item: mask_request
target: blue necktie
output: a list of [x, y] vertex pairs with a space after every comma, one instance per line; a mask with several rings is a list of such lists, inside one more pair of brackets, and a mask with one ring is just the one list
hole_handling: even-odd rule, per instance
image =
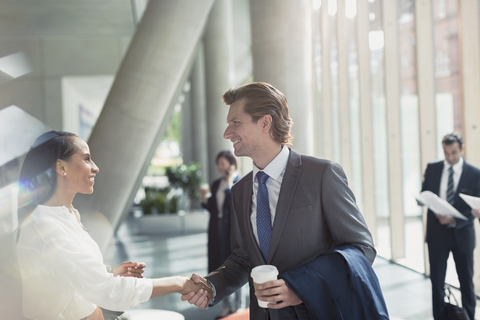
[[454, 185], [453, 176], [454, 174], [453, 167], [450, 167], [449, 170], [449, 175], [447, 185], [446, 197], [448, 202], [452, 205], [454, 204], [454, 199], [455, 195], [454, 190]]
[[258, 181], [257, 200], [257, 230], [260, 247], [262, 254], [267, 262], [270, 242], [271, 230], [271, 218], [267, 187], [266, 182], [269, 177], [265, 172], [259, 171], [256, 176]]

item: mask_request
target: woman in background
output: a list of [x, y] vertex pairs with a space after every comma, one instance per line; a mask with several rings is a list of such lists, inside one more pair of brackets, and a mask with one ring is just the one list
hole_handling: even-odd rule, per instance
[[105, 319], [100, 308], [116, 311], [123, 311], [155, 297], [161, 296], [176, 292], [185, 293], [192, 291], [204, 290], [204, 294], [211, 293], [205, 284], [196, 285], [189, 278], [178, 276], [154, 279], [142, 278], [144, 264], [133, 262], [125, 262], [111, 269], [103, 263], [103, 258], [98, 246], [82, 225], [79, 212], [71, 205], [76, 193], [92, 194], [94, 181], [99, 169], [93, 161], [87, 143], [74, 134], [60, 131], [50, 131], [37, 138], [25, 159], [20, 176], [19, 203], [19, 236], [17, 244], [17, 253], [20, 273], [22, 278], [23, 312], [28, 319], [87, 319], [92, 320]]
[[[234, 155], [229, 151], [220, 151], [216, 158], [217, 169], [222, 177], [213, 182], [211, 186], [211, 192], [209, 188], [200, 188], [200, 193], [202, 197], [202, 206], [210, 212], [210, 218], [208, 232], [208, 271], [209, 273], [215, 270], [223, 264], [231, 253], [230, 242], [231, 212], [231, 186], [238, 181], [239, 177], [236, 171], [237, 165]], [[237, 311], [240, 307], [241, 301], [241, 293], [239, 290], [223, 300], [223, 310], [217, 318], [217, 320]]]

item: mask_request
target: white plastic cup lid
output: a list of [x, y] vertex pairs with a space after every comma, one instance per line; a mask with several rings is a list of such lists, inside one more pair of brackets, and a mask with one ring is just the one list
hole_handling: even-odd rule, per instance
[[256, 283], [261, 283], [272, 280], [276, 280], [279, 273], [276, 267], [272, 265], [261, 265], [252, 269], [251, 274], [251, 276]]

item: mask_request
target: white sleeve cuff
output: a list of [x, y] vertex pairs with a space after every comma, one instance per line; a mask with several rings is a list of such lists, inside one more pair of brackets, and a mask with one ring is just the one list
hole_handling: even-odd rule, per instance
[[151, 297], [153, 290], [153, 280], [151, 279], [140, 278], [136, 278], [134, 279], [138, 282], [137, 283], [136, 287], [139, 287], [139, 282], [143, 282], [143, 289], [138, 290], [133, 298], [132, 298], [130, 307], [137, 307], [141, 304], [140, 303], [148, 301]]

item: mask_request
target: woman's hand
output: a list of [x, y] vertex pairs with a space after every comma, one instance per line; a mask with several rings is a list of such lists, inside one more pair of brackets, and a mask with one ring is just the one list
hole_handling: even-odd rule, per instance
[[142, 262], [141, 263], [137, 262], [133, 262], [129, 261], [130, 262], [124, 262], [120, 264], [113, 268], [112, 267], [112, 272], [114, 276], [130, 277], [143, 278], [143, 273], [146, 266], [146, 264]]
[[212, 290], [204, 278], [197, 275], [196, 279], [197, 283], [191, 278], [187, 276], [184, 277], [184, 281], [182, 290], [178, 292], [184, 295], [185, 295], [191, 292], [196, 293], [200, 290], [206, 291], [208, 300], [211, 301], [213, 300], [213, 294]]
[[207, 202], [207, 198], [211, 192], [209, 187], [208, 184], [202, 184], [198, 189], [199, 192], [202, 198], [202, 202], [206, 204]]

